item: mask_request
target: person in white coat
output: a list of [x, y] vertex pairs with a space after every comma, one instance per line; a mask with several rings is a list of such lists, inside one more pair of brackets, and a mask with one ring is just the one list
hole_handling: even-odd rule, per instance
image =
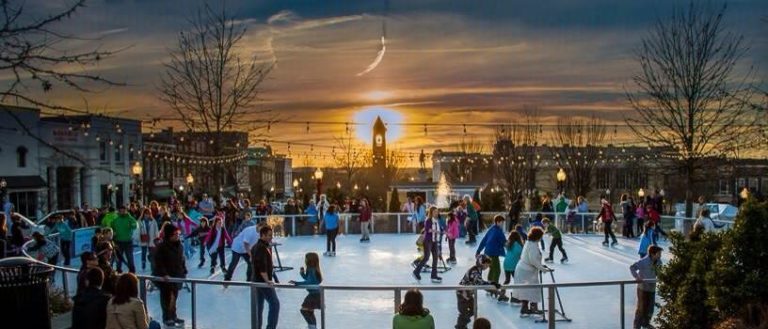
[[330, 206], [330, 205], [325, 194], [321, 194], [317, 203], [316, 202], [317, 215], [319, 220], [323, 219]]
[[[521, 257], [515, 269], [514, 284], [541, 284], [540, 280], [539, 271], [551, 271], [551, 269], [542, 264], [542, 255], [538, 245], [544, 233], [540, 227], [532, 227], [528, 234], [528, 239], [523, 247]], [[513, 297], [522, 301], [521, 316], [527, 316], [533, 314], [544, 314], [538, 309], [538, 305], [542, 303], [541, 288], [522, 288], [513, 290]]]

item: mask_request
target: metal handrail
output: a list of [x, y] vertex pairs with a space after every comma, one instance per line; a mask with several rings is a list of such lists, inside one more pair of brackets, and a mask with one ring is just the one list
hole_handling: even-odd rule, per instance
[[[496, 289], [493, 285], [475, 286], [449, 285], [432, 286], [412, 285], [375, 285], [371, 286], [361, 285], [306, 285], [298, 286], [287, 284], [271, 284], [242, 281], [218, 281], [206, 279], [182, 278], [167, 278], [144, 275], [137, 275], [139, 282], [139, 296], [144, 303], [144, 307], [147, 308], [147, 282], [165, 282], [190, 284], [191, 321], [193, 329], [197, 328], [196, 285], [238, 286], [250, 287], [251, 313], [251, 327], [255, 329], [261, 320], [259, 314], [256, 310], [256, 302], [259, 288], [302, 289], [317, 289], [321, 296], [321, 328], [326, 328], [326, 299], [325, 292], [330, 290], [347, 291], [392, 291], [394, 295], [394, 313], [398, 312], [403, 290], [416, 289], [427, 291], [472, 291], [474, 297], [474, 317], [477, 318], [478, 302], [478, 290]], [[639, 283], [655, 283], [656, 280], [611, 280], [605, 281], [530, 284], [520, 284], [500, 285], [506, 289], [515, 289], [519, 288], [534, 289], [538, 288], [547, 290], [548, 328], [555, 328], [555, 290], [559, 288], [590, 287], [601, 286], [620, 286], [620, 327], [625, 329], [625, 316], [624, 307], [625, 295], [624, 291], [626, 285], [635, 285]], [[68, 288], [67, 273], [79, 273], [77, 269], [54, 265], [39, 261], [27, 253], [28, 245], [33, 241], [27, 241], [22, 248], [22, 253], [36, 263], [61, 271], [64, 294], [68, 297]]]

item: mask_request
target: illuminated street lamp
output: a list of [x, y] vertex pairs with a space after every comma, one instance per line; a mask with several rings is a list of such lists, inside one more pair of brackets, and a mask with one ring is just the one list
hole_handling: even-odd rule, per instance
[[3, 178], [1, 179], [0, 180], [0, 203], [2, 203], [5, 199], [6, 194], [7, 192], [6, 187], [7, 189], [7, 181]]
[[321, 169], [319, 168], [318, 167], [314, 174], [314, 178], [316, 179], [317, 195], [317, 202], [319, 202], [320, 195], [322, 194], [322, 183], [323, 173]]
[[744, 187], [740, 193], [740, 196], [743, 200], [747, 200], [749, 197], [750, 192], [749, 191], [747, 187]]
[[341, 189], [341, 185], [340, 182], [337, 182], [336, 185], [337, 189]]
[[645, 196], [645, 192], [643, 188], [640, 188], [638, 192], [638, 196], [639, 198], [643, 198]]
[[298, 185], [299, 187], [299, 183], [298, 179], [294, 179], [292, 184], [293, 188], [293, 191], [294, 197], [297, 197], [297, 191], [299, 190]]
[[136, 161], [132, 167], [132, 172], [134, 176], [134, 197], [140, 204], [144, 204], [141, 191], [143, 191], [142, 184], [142, 178], [143, 168], [140, 162]]
[[[191, 173], [187, 173], [189, 174], [186, 177], [186, 181], [188, 188], [188, 192], [192, 194], [194, 194], [193, 186], [194, 182], [194, 178]], [[184, 200], [188, 202], [190, 200]]]
[[558, 188], [560, 191], [560, 193], [564, 193], [564, 181], [565, 183], [567, 177], [565, 172], [563, 168], [560, 168], [556, 175], [556, 179], [558, 184]]

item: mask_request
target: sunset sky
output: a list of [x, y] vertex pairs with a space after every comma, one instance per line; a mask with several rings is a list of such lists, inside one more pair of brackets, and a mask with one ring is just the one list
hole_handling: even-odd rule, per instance
[[[630, 78], [639, 68], [632, 55], [657, 18], [669, 16], [676, 1], [662, 0], [443, 1], [431, 0], [349, 1], [229, 0], [226, 8], [249, 29], [241, 50], [244, 55], [254, 55], [267, 63], [277, 59], [277, 66], [263, 86], [259, 109], [270, 109], [280, 120], [354, 122], [356, 113], [376, 107], [395, 112], [404, 123], [507, 123], [520, 117], [523, 108], [538, 108], [542, 123], [552, 123], [558, 118], [596, 115], [620, 126], [616, 142], [628, 142], [632, 139], [622, 127], [624, 115], [630, 115], [623, 89], [631, 89]], [[156, 86], [177, 34], [189, 26], [186, 20], [194, 14], [200, 2], [191, 0], [93, 0], [61, 28], [67, 32], [101, 41], [81, 41], [63, 46], [70, 49], [99, 46], [109, 49], [128, 48], [88, 70], [128, 84], [127, 88], [112, 88], [96, 94], [81, 95], [61, 88], [40, 96], [50, 101], [85, 109], [83, 97], [87, 97], [89, 110], [140, 119], [172, 115], [157, 98]], [[728, 1], [727, 27], [745, 36], [749, 51], [742, 60], [743, 68], [754, 65], [759, 80], [768, 77], [768, 1], [764, 0]], [[453, 150], [464, 135], [462, 127], [429, 127], [426, 136], [422, 125], [391, 125], [395, 147], [408, 152], [431, 151], [437, 148]], [[304, 124], [276, 124], [265, 137], [278, 141], [315, 144], [314, 152], [330, 154], [334, 136], [343, 135], [345, 124], [311, 125], [309, 134]], [[39, 15], [56, 10], [58, 1], [27, 0], [29, 12]], [[386, 22], [386, 51], [377, 68], [362, 76], [356, 76], [373, 62], [381, 45], [382, 22]], [[467, 137], [489, 143], [491, 128], [469, 127]], [[311, 147], [293, 144], [294, 165], [318, 165], [301, 157]], [[274, 142], [271, 147], [285, 154], [288, 145]]]

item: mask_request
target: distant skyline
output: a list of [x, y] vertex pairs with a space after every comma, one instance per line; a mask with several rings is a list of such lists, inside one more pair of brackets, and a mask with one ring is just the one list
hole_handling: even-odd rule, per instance
[[[354, 122], [356, 112], [377, 107], [399, 112], [403, 123], [508, 123], [520, 118], [524, 108], [537, 108], [543, 123], [554, 123], [558, 117], [587, 117], [594, 114], [620, 127], [615, 143], [627, 142], [630, 137], [622, 127], [624, 115], [631, 114], [623, 90], [632, 88], [630, 77], [639, 69], [632, 52], [647, 34], [656, 19], [668, 17], [673, 7], [688, 1], [555, 0], [551, 1], [437, 1], [433, 0], [319, 1], [273, 0], [263, 1], [225, 1], [229, 12], [249, 29], [240, 50], [266, 62], [277, 61], [277, 66], [262, 87], [260, 109], [270, 109], [281, 120]], [[174, 115], [158, 100], [156, 87], [170, 48], [175, 45], [177, 33], [189, 26], [187, 22], [202, 2], [185, 0], [92, 0], [70, 20], [59, 26], [64, 32], [100, 41], [81, 40], [61, 47], [71, 49], [99, 46], [109, 49], [126, 49], [89, 71], [129, 85], [84, 95], [61, 87], [37, 96], [52, 102], [85, 109], [84, 96], [91, 111], [138, 119]], [[757, 79], [768, 80], [768, 1], [760, 0], [727, 1], [726, 27], [743, 35], [749, 50], [741, 62], [741, 70], [754, 65]], [[398, 139], [389, 138], [390, 148], [416, 153], [423, 148], [428, 154], [438, 148], [453, 150], [465, 133], [457, 127], [432, 127], [426, 135], [422, 126], [402, 125]], [[315, 152], [335, 143], [333, 137], [346, 133], [346, 124], [312, 126], [308, 134], [306, 125], [275, 123], [263, 138], [318, 145]], [[27, 0], [27, 12], [39, 15], [60, 9], [63, 1]], [[373, 71], [357, 77], [377, 56], [381, 46], [382, 22], [386, 22], [386, 53]], [[466, 138], [490, 143], [492, 128], [470, 127]], [[292, 145], [295, 166], [305, 165], [298, 155], [311, 151], [309, 146]], [[287, 144], [276, 143], [271, 145], [279, 153], [287, 153]], [[160, 122], [156, 128], [163, 128], [172, 122]]]

